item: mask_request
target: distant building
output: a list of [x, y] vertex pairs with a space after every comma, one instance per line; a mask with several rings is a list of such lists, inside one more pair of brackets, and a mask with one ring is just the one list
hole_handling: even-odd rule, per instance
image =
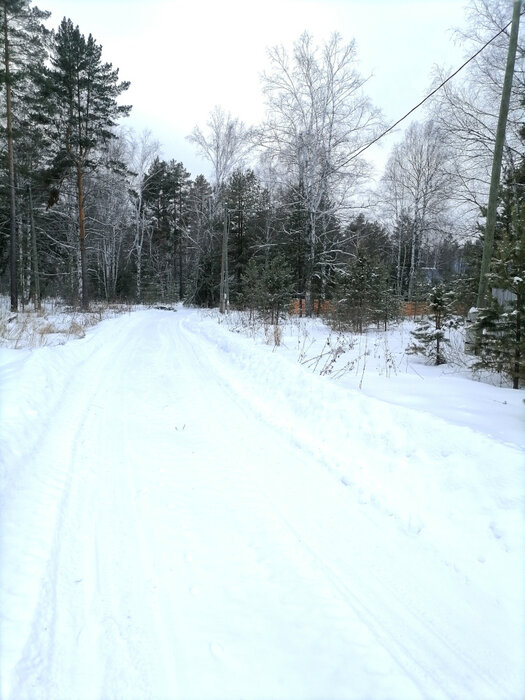
[[[474, 308], [469, 311], [467, 318], [465, 333], [465, 351], [470, 354], [477, 354], [476, 350], [478, 346], [478, 339], [476, 333], [475, 326], [478, 316], [478, 310]], [[491, 288], [492, 297], [503, 307], [504, 307], [517, 300], [517, 295], [508, 290], [500, 288]]]
[[440, 272], [434, 267], [421, 267], [420, 270], [421, 275], [426, 283], [433, 284], [443, 282], [443, 278]]
[[505, 306], [511, 302], [516, 302], [517, 298], [516, 294], [508, 290], [499, 288], [491, 288], [492, 297], [496, 299], [501, 306]]

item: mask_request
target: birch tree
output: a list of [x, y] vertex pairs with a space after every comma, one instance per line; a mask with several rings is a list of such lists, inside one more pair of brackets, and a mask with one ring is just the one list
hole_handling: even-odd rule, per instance
[[147, 228], [147, 221], [144, 203], [144, 196], [150, 180], [158, 170], [158, 165], [154, 167], [155, 163], [160, 163], [158, 156], [160, 147], [158, 141], [154, 139], [149, 130], [144, 130], [138, 138], [133, 131], [128, 133], [126, 141], [127, 145], [126, 163], [130, 172], [130, 199], [133, 215], [133, 239], [129, 255], [134, 258], [136, 269], [136, 283], [135, 292], [137, 301], [142, 301], [142, 284], [143, 280], [142, 273], [144, 246]]
[[423, 244], [437, 238], [446, 231], [446, 215], [451, 193], [451, 183], [448, 171], [449, 157], [440, 140], [439, 133], [431, 123], [421, 124], [415, 121], [408, 129], [402, 142], [395, 146], [387, 163], [382, 181], [385, 202], [390, 209], [391, 217], [399, 232], [397, 272], [399, 292], [402, 286], [402, 232], [408, 232], [410, 238], [407, 288], [404, 290], [409, 300], [413, 298], [415, 275], [420, 259]]
[[224, 221], [222, 243], [219, 302], [220, 313], [224, 313], [229, 307], [228, 236], [228, 214], [226, 190], [226, 181], [234, 170], [241, 167], [252, 145], [252, 131], [241, 122], [219, 107], [215, 107], [208, 119], [206, 133], [196, 126], [188, 137], [189, 141], [195, 144], [199, 153], [212, 164], [215, 189], [215, 205], [222, 204]]
[[86, 218], [89, 222], [94, 238], [94, 260], [96, 264], [95, 270], [99, 283], [99, 289], [106, 300], [116, 299], [118, 291], [122, 291], [122, 274], [125, 261], [125, 250], [130, 241], [132, 229], [132, 220], [129, 202], [129, 183], [124, 167], [120, 172], [110, 165], [116, 162], [126, 162], [126, 144], [123, 138], [118, 138], [111, 143], [108, 150], [108, 165], [91, 178], [86, 178], [87, 184], [86, 190], [92, 195], [86, 198]]
[[313, 308], [313, 278], [322, 276], [323, 261], [319, 254], [319, 248], [326, 254], [326, 247], [319, 246], [323, 230], [323, 222], [328, 214], [341, 213], [367, 172], [366, 163], [354, 155], [374, 134], [379, 122], [379, 115], [363, 92], [365, 80], [356, 69], [356, 51], [354, 41], [346, 45], [336, 33], [322, 47], [315, 46], [312, 36], [305, 32], [295, 44], [291, 55], [282, 47], [274, 47], [269, 52], [271, 69], [262, 77], [268, 115], [261, 136], [265, 158], [270, 160], [280, 172], [284, 185], [291, 189], [298, 204], [304, 212], [304, 235], [307, 249], [304, 289], [307, 315], [311, 315]]
[[[478, 218], [487, 203], [498, 115], [505, 70], [510, 28], [501, 31], [511, 20], [513, 4], [510, 0], [471, 0], [466, 9], [466, 29], [456, 31], [457, 41], [465, 47], [465, 57], [471, 56], [496, 36], [462, 72], [462, 77], [448, 83], [438, 92], [433, 100], [431, 115], [443, 141], [454, 155], [449, 162], [449, 169], [454, 181], [454, 198]], [[513, 168], [519, 162], [522, 146], [519, 133], [525, 117], [525, 43], [522, 36], [518, 44], [503, 160], [503, 169]], [[436, 83], [441, 82], [449, 71], [441, 67], [436, 74]]]

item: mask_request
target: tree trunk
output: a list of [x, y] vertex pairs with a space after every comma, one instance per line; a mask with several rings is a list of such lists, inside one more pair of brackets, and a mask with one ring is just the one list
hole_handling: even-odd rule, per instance
[[305, 283], [305, 314], [308, 318], [313, 316], [313, 279], [315, 259], [315, 248], [316, 226], [316, 217], [315, 213], [310, 212], [309, 220], [309, 237], [308, 235], [309, 245], [308, 258]]
[[227, 211], [225, 208], [224, 221], [224, 228], [222, 246], [221, 268], [220, 279], [220, 294], [219, 307], [220, 313], [224, 313], [229, 307], [229, 291], [228, 268], [228, 216]]
[[182, 300], [184, 296], [183, 271], [183, 240], [182, 227], [180, 231], [179, 248], [179, 301], [183, 301]]
[[401, 256], [402, 238], [400, 232], [399, 237], [397, 255], [397, 264], [396, 268], [397, 274], [397, 292], [400, 297], [402, 293], [402, 288], [403, 270], [401, 266]]
[[28, 186], [29, 213], [31, 234], [31, 243], [33, 282], [34, 305], [36, 310], [40, 310], [41, 306], [41, 299], [38, 254], [36, 232], [34, 221], [34, 216], [31, 183]]
[[411, 242], [410, 265], [409, 270], [408, 291], [407, 295], [408, 297], [408, 301], [413, 301], [413, 286], [415, 273], [416, 263], [416, 251], [417, 239], [416, 224], [413, 224], [413, 228], [412, 233]]
[[141, 245], [137, 252], [137, 268], [136, 287], [136, 291], [137, 301], [140, 303], [142, 299], [142, 247]]
[[17, 243], [18, 263], [17, 265], [18, 281], [17, 291], [18, 301], [23, 312], [25, 309], [25, 292], [29, 285], [26, 284], [28, 272], [26, 263], [27, 255], [27, 235], [24, 237], [24, 231], [23, 222], [19, 219], [17, 229]]
[[87, 311], [89, 304], [88, 286], [87, 263], [85, 237], [85, 214], [83, 184], [83, 172], [80, 160], [77, 164], [77, 186], [78, 204], [79, 226], [80, 262], [81, 266], [81, 304], [83, 309]]
[[182, 185], [179, 189], [179, 236], [178, 265], [179, 287], [179, 301], [182, 301], [184, 294], [183, 271], [183, 214]]
[[521, 311], [522, 299], [520, 294], [517, 294], [516, 305], [516, 322], [515, 345], [514, 356], [513, 389], [519, 389], [520, 384], [521, 366]]
[[305, 317], [311, 317], [313, 313], [312, 292], [312, 281], [311, 276], [308, 272], [305, 282]]
[[17, 246], [16, 215], [15, 181], [14, 152], [12, 125], [11, 87], [10, 80], [10, 65], [9, 42], [7, 12], [6, 0], [2, 1], [4, 16], [3, 28], [4, 32], [4, 56], [6, 99], [7, 123], [8, 161], [8, 178], [10, 209], [10, 239], [9, 248], [10, 270], [10, 291], [11, 311], [16, 313], [18, 307], [17, 266], [16, 262]]

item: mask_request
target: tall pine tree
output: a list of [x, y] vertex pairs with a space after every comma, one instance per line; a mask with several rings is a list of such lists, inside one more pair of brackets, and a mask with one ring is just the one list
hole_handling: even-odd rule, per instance
[[41, 65], [46, 32], [42, 22], [50, 14], [30, 7], [31, 0], [0, 0], [0, 20], [1, 24], [0, 41], [2, 52], [2, 67], [0, 71], [0, 83], [5, 91], [3, 109], [5, 116], [5, 130], [7, 149], [9, 208], [9, 257], [11, 310], [16, 311], [18, 307], [17, 262], [17, 208], [15, 143], [17, 122], [27, 111], [26, 99], [28, 92], [28, 83], [34, 75], [35, 68]]
[[118, 82], [118, 69], [113, 69], [112, 64], [101, 62], [102, 47], [97, 44], [90, 33], [87, 39], [69, 19], [64, 18], [52, 42], [51, 66], [46, 72], [41, 95], [46, 121], [56, 147], [52, 169], [54, 184], [49, 204], [53, 204], [58, 198], [60, 185], [66, 175], [71, 174], [75, 176], [78, 211], [78, 232], [80, 267], [80, 296], [83, 309], [89, 304], [84, 189], [85, 174], [89, 171], [96, 170], [100, 155], [115, 136], [114, 128], [119, 118], [128, 115], [131, 107], [118, 104], [117, 99], [129, 86], [129, 82]]

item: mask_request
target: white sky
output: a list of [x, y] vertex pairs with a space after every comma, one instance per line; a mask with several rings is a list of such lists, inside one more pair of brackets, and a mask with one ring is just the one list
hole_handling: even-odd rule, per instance
[[[209, 177], [210, 167], [196, 157], [193, 146], [184, 139], [196, 124], [204, 126], [210, 112], [216, 104], [248, 124], [257, 123], [263, 116], [263, 102], [259, 76], [267, 66], [266, 49], [278, 43], [290, 47], [305, 29], [320, 42], [337, 30], [345, 41], [356, 40], [362, 75], [372, 75], [366, 90], [376, 105], [381, 108], [388, 122], [393, 122], [425, 96], [429, 86], [434, 64], [455, 67], [461, 63], [463, 49], [453, 44], [451, 29], [464, 23], [463, 0], [267, 0], [260, 2], [245, 0], [73, 0], [35, 0], [36, 5], [53, 13], [48, 24], [56, 28], [63, 17], [69, 17], [87, 37], [90, 32], [103, 48], [103, 59], [120, 69], [120, 79], [132, 81], [124, 101], [134, 106], [130, 117], [125, 122], [139, 132], [146, 128], [161, 142], [163, 158], [181, 161], [194, 177], [201, 172]], [[380, 169], [398, 135], [369, 150], [370, 156]]]

